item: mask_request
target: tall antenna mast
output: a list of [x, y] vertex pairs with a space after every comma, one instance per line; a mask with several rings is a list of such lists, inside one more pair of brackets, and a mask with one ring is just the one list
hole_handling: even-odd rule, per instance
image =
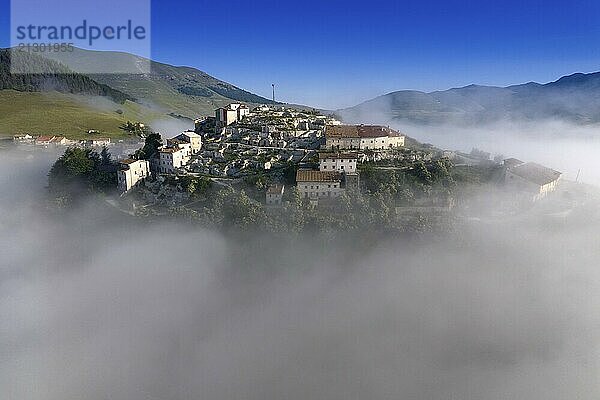
[[274, 104], [275, 102], [275, 84], [272, 84], [272, 100]]

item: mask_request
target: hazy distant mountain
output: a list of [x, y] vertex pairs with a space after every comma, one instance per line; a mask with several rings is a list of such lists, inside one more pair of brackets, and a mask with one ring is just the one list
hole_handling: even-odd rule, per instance
[[58, 57], [76, 70], [83, 71], [87, 70], [130, 71], [150, 62], [151, 74], [89, 74], [88, 76], [99, 82], [135, 97], [140, 102], [159, 109], [166, 113], [174, 113], [193, 118], [203, 115], [213, 114], [215, 108], [237, 101], [252, 104], [260, 104], [271, 103], [271, 100], [259, 96], [217, 79], [199, 70], [189, 67], [179, 67], [147, 60], [141, 57], [126, 53], [118, 52], [102, 52], [77, 49], [71, 53], [60, 53]]
[[348, 122], [401, 121], [414, 123], [437, 124], [452, 122], [466, 125], [496, 121], [504, 119], [523, 120], [559, 119], [580, 124], [600, 123], [600, 72], [587, 74], [577, 73], [547, 84], [530, 83], [506, 87], [497, 87], [470, 85], [466, 87], [428, 93], [416, 91], [397, 91], [376, 98], [350, 108], [337, 111]]

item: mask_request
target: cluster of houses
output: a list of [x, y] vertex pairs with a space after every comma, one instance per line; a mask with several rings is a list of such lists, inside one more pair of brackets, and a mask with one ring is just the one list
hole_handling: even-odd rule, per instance
[[238, 142], [250, 145], [286, 148], [303, 148], [310, 147], [319, 148], [325, 126], [339, 124], [341, 123], [332, 116], [323, 115], [316, 111], [297, 110], [283, 107], [260, 106], [251, 110], [245, 105], [234, 103], [216, 110], [215, 115], [196, 120], [196, 131], [211, 139], [230, 142]]
[[[315, 155], [324, 142], [325, 126], [341, 124], [331, 116], [325, 116], [315, 111], [301, 111], [279, 107], [259, 106], [252, 110], [244, 104], [233, 103], [224, 107], [216, 108], [214, 116], [196, 120], [196, 131], [188, 131], [166, 141], [166, 145], [160, 148], [157, 154], [149, 160], [149, 170], [156, 174], [201, 174], [216, 177], [238, 178], [261, 171], [276, 169], [293, 163], [298, 164], [306, 161]], [[135, 173], [139, 169], [129, 164], [122, 164], [119, 181], [124, 183], [119, 187], [123, 193], [135, 185], [145, 175]], [[126, 174], [133, 174], [130, 180]], [[141, 165], [139, 170], [144, 169]]]
[[388, 127], [375, 125], [327, 125], [324, 130], [324, 143], [319, 154], [319, 170], [301, 169], [296, 172], [297, 189], [301, 196], [316, 204], [325, 200], [339, 197], [347, 190], [358, 190], [360, 183], [359, 173], [357, 167], [359, 160], [359, 154], [368, 151], [378, 153], [403, 147], [405, 143], [405, 135]]
[[36, 136], [28, 134], [22, 134], [13, 136], [13, 141], [22, 144], [30, 144], [46, 148], [62, 146], [72, 146], [95, 147], [101, 147], [110, 145], [111, 141], [110, 138], [96, 137], [83, 140], [70, 140], [63, 136], [47, 135]]
[[[235, 103], [215, 110], [215, 116], [196, 120], [196, 131], [184, 132], [168, 141], [149, 162], [128, 160], [120, 164], [119, 179], [120, 191], [125, 192], [148, 175], [147, 171], [157, 174], [198, 173], [216, 177], [236, 178], [262, 171], [273, 170], [291, 163], [299, 165], [311, 165], [310, 161], [318, 157], [319, 168], [300, 168], [296, 175], [296, 186], [300, 195], [315, 204], [339, 197], [347, 190], [358, 189], [360, 180], [357, 165], [364, 157], [365, 152], [381, 154], [405, 146], [405, 136], [389, 127], [373, 125], [343, 125], [331, 116], [322, 115], [315, 111], [296, 110], [279, 107], [260, 106], [252, 110], [244, 104]], [[278, 182], [267, 189], [265, 201], [269, 206], [281, 204], [286, 187]]]
[[167, 144], [159, 148], [157, 153], [148, 160], [135, 160], [127, 159], [119, 161], [119, 168], [117, 172], [118, 188], [120, 192], [124, 193], [128, 191], [152, 173], [161, 174], [174, 174], [189, 163], [193, 155], [197, 154], [201, 150], [202, 146], [201, 136], [192, 131], [186, 131], [170, 139], [167, 139]]
[[198, 154], [202, 147], [202, 140], [200, 135], [192, 131], [186, 131], [177, 136], [167, 140], [167, 145], [160, 148], [157, 155], [151, 159], [151, 169], [157, 173], [168, 174], [176, 173], [179, 169], [187, 165], [190, 161], [193, 155]]
[[[361, 162], [389, 159], [409, 161], [430, 160], [434, 153], [425, 152], [396, 151], [405, 147], [406, 136], [390, 127], [378, 125], [345, 125], [331, 116], [312, 110], [300, 110], [277, 106], [261, 106], [251, 109], [245, 104], [234, 103], [216, 109], [214, 115], [196, 120], [195, 130], [183, 132], [167, 140], [149, 160], [136, 160], [129, 157], [119, 161], [117, 173], [118, 190], [124, 194], [151, 175], [199, 174], [216, 178], [240, 178], [261, 172], [276, 171], [291, 164], [300, 166], [296, 173], [296, 189], [299, 195], [314, 205], [327, 203], [343, 195], [347, 191], [360, 190], [360, 178], [358, 166]], [[543, 199], [558, 188], [562, 173], [535, 163], [527, 163], [516, 159], [492, 160], [491, 154], [474, 149], [470, 154], [446, 151], [439, 155], [450, 159], [457, 165], [496, 165], [503, 163], [502, 181], [505, 187], [533, 202]], [[17, 135], [12, 138], [15, 142], [49, 148], [60, 146], [102, 147], [111, 145], [111, 139], [97, 136], [98, 132], [89, 131], [90, 137], [84, 140], [71, 140], [59, 135]], [[422, 208], [442, 214], [452, 205], [448, 198], [437, 204], [419, 204], [417, 200], [411, 207], [401, 207], [396, 214], [410, 218]], [[287, 188], [281, 183], [275, 183], [266, 188], [265, 203], [270, 206], [280, 206]], [[433, 196], [429, 201], [439, 201], [443, 196]]]
[[208, 175], [215, 177], [232, 178], [241, 178], [249, 175], [253, 175], [261, 171], [267, 171], [279, 169], [290, 163], [297, 163], [306, 158], [311, 153], [303, 150], [294, 150], [276, 149], [250, 146], [232, 143], [229, 143], [221, 147], [215, 148], [214, 143], [207, 146], [196, 156], [192, 160], [185, 168], [186, 172]]
[[309, 199], [312, 203], [317, 204], [321, 200], [335, 199], [341, 195], [347, 190], [354, 189], [358, 189], [359, 183], [359, 175], [357, 171], [358, 154], [349, 152], [345, 153], [337, 152], [321, 152], [319, 155], [319, 170], [305, 169], [299, 169], [296, 175], [297, 189], [301, 197]]
[[[118, 174], [119, 190], [126, 192], [150, 174], [200, 174], [216, 177], [238, 178], [262, 171], [276, 170], [280, 167], [292, 163], [300, 166], [296, 173], [296, 188], [300, 196], [314, 204], [326, 203], [332, 199], [336, 199], [349, 190], [359, 190], [360, 184], [358, 164], [367, 160], [406, 157], [406, 151], [395, 151], [405, 147], [406, 136], [390, 127], [375, 125], [344, 125], [330, 116], [326, 116], [314, 111], [302, 111], [277, 107], [261, 106], [251, 110], [247, 105], [236, 103], [215, 110], [215, 116], [196, 120], [196, 131], [186, 131], [168, 140], [149, 161], [128, 159], [121, 161]], [[504, 160], [505, 171], [504, 182], [506, 186], [528, 194], [534, 202], [555, 190], [561, 177], [561, 173], [534, 163], [525, 163], [515, 159]], [[276, 206], [282, 203], [286, 188], [281, 182], [268, 186], [265, 195], [265, 203], [270, 206]], [[470, 157], [485, 158], [486, 154], [482, 155], [475, 154]], [[318, 156], [318, 169], [313, 162]]]

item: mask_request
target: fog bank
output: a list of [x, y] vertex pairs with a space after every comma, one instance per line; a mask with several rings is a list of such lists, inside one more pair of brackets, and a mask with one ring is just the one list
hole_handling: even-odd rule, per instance
[[412, 125], [393, 122], [390, 124], [420, 141], [430, 143], [440, 148], [470, 152], [473, 146], [491, 153], [518, 158], [524, 161], [532, 161], [541, 163], [564, 173], [567, 179], [575, 180], [579, 172], [579, 181], [597, 185], [600, 185], [600, 139], [598, 135], [600, 127], [574, 125], [559, 121], [525, 122], [506, 121], [499, 123], [474, 127], [463, 127], [454, 125], [434, 126]]
[[322, 242], [314, 238], [258, 237], [244, 244], [210, 231], [164, 223], [150, 225], [133, 221], [93, 204], [74, 211], [68, 216], [47, 215], [40, 200], [50, 159], [44, 158], [24, 159], [21, 155], [2, 152], [0, 156], [0, 398], [33, 400], [96, 399], [291, 399], [466, 399], [481, 400], [522, 399], [532, 400], [597, 399], [600, 394], [600, 283], [597, 215], [557, 224], [535, 219], [469, 224], [453, 235], [410, 241], [395, 239], [371, 244], [370, 251], [358, 253], [349, 246]]

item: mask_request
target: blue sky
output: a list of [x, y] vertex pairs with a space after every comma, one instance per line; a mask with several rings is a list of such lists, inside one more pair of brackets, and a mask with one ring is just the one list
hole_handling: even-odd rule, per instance
[[[505, 85], [530, 81], [548, 82], [568, 73], [600, 71], [600, 1], [569, 1], [538, 0], [418, 1], [371, 1], [307, 0], [290, 2], [261, 0], [243, 1], [154, 0], [152, 4], [152, 53], [155, 60], [177, 65], [194, 66], [214, 76], [261, 95], [270, 96], [271, 82], [276, 83], [279, 100], [330, 108], [348, 106], [387, 92], [403, 89], [430, 91], [471, 84]], [[9, 45], [9, 0], [0, 0], [0, 47]]]

